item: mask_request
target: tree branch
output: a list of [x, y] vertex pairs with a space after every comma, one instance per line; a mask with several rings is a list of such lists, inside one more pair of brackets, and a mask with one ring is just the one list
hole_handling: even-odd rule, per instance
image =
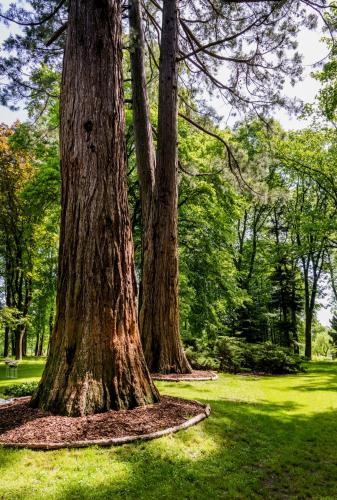
[[10, 17], [0, 13], [0, 18], [10, 22], [14, 22], [16, 24], [23, 26], [38, 26], [45, 23], [46, 22], [53, 18], [55, 14], [59, 11], [65, 2], [65, 0], [60, 0], [55, 9], [51, 13], [47, 15], [39, 21], [22, 22]]
[[66, 22], [58, 29], [46, 43], [46, 47], [48, 47], [56, 41], [66, 30], [68, 26], [68, 22]]

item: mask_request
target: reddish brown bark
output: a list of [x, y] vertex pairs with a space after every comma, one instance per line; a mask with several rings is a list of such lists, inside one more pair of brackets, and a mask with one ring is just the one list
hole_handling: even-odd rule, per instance
[[169, 373], [187, 373], [191, 370], [182, 348], [179, 329], [179, 287], [177, 221], [177, 205], [178, 201], [177, 184], [177, 67], [178, 34], [177, 1], [164, 0], [163, 5], [162, 33], [160, 55], [157, 156], [157, 161], [155, 175], [155, 198], [153, 206], [153, 229], [154, 263], [152, 281], [153, 285], [152, 296], [152, 315], [150, 319], [151, 323], [145, 326], [142, 333], [145, 356], [150, 370], [154, 372]]
[[139, 294], [139, 320], [141, 336], [147, 329], [147, 325], [152, 322], [153, 290], [153, 271], [154, 265], [152, 212], [153, 208], [155, 181], [155, 168], [156, 160], [150, 116], [150, 111], [145, 68], [145, 43], [142, 25], [142, 12], [140, 0], [129, 0], [130, 51], [132, 85], [133, 123], [135, 142], [137, 169], [140, 187], [141, 207], [142, 242], [142, 273]]
[[179, 329], [179, 312], [177, 216], [177, 34], [177, 6], [175, 1], [164, 1], [163, 6], [162, 40], [161, 44], [159, 96], [157, 162], [155, 161], [145, 74], [144, 53], [144, 38], [141, 22], [141, 9], [139, 0], [129, 0], [132, 80], [133, 80], [133, 111], [137, 161], [141, 190], [142, 205], [143, 253], [143, 265], [140, 312], [140, 326], [145, 355], [150, 371], [165, 373], [189, 373], [191, 370], [182, 348]]
[[117, 0], [71, 0], [62, 82], [61, 107], [61, 132], [62, 209], [56, 318], [46, 368], [32, 405], [64, 415], [85, 415], [112, 409], [130, 408], [158, 401], [158, 394], [149, 376], [141, 348], [135, 304], [135, 284], [132, 237], [127, 204], [125, 161], [121, 29], [121, 2]]

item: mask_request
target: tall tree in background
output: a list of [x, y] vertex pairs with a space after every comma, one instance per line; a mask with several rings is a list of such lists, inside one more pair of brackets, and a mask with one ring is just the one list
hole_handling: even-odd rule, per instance
[[178, 69], [177, 64], [178, 42], [178, 8], [177, 1], [164, 0], [163, 4], [159, 75], [158, 134], [156, 171], [155, 176], [155, 202], [153, 206], [154, 242], [154, 258], [152, 302], [150, 311], [151, 319], [147, 319], [148, 327], [143, 330], [144, 350], [150, 370], [163, 372], [188, 373], [191, 369], [183, 352], [181, 342], [179, 328], [179, 301], [178, 240], [177, 221], [178, 195], [177, 172], [178, 163], [177, 147], [178, 111], [177, 105], [178, 93]]
[[302, 271], [304, 291], [305, 329], [305, 354], [310, 360], [312, 353], [312, 329], [317, 301], [321, 293], [320, 284], [329, 268], [329, 256], [334, 243], [337, 193], [335, 181], [335, 158], [336, 150], [334, 137], [335, 133], [328, 130], [314, 131], [309, 129], [299, 132], [290, 132], [280, 141], [274, 144], [275, 155], [279, 160], [282, 167], [287, 174], [292, 185], [292, 203], [289, 207], [289, 222], [294, 248]]
[[141, 5], [137, 0], [130, 0], [129, 5], [131, 49], [130, 55], [133, 86], [133, 105], [134, 127], [137, 161], [141, 190], [142, 212], [142, 251], [143, 262], [140, 304], [140, 326], [145, 355], [150, 371], [165, 373], [189, 373], [191, 369], [182, 348], [179, 327], [179, 285], [177, 220], [178, 216], [177, 151], [177, 138], [178, 118], [177, 101], [178, 71], [177, 67], [178, 39], [178, 10], [177, 3], [172, 1], [163, 1], [162, 32], [160, 49], [157, 159], [155, 158], [146, 83], [144, 48], [144, 35], [142, 26]]
[[14, 128], [8, 128], [2, 124], [0, 128], [0, 253], [4, 262], [4, 277], [6, 293], [6, 312], [7, 318], [5, 330], [5, 338], [4, 355], [9, 356], [9, 341], [11, 336], [12, 352], [16, 359], [21, 359], [24, 353], [29, 308], [32, 300], [32, 288], [33, 254], [36, 249], [33, 248], [34, 232], [34, 224], [28, 208], [28, 204], [22, 195], [24, 188], [33, 174], [33, 170], [29, 156], [25, 151], [15, 150], [11, 141], [14, 134]]
[[157, 401], [158, 395], [147, 370], [141, 347], [136, 311], [133, 248], [127, 200], [125, 161], [121, 25], [121, 2], [117, 0], [87, 1], [71, 0], [62, 79], [61, 104], [61, 149], [62, 205], [56, 321], [45, 371], [32, 405], [58, 413], [69, 415], [83, 415], [111, 409], [129, 408]]
[[319, 188], [313, 189], [306, 185], [303, 179], [299, 179], [296, 188], [296, 195], [294, 200], [296, 211], [294, 211], [293, 229], [296, 241], [297, 250], [302, 267], [304, 283], [305, 334], [305, 356], [310, 360], [312, 356], [312, 328], [314, 317], [314, 313], [319, 291], [319, 282], [323, 272], [327, 254], [327, 241], [329, 226], [329, 201], [326, 195]]

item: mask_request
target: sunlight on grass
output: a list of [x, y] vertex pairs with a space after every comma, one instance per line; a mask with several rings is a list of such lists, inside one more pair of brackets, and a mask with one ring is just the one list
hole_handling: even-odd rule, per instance
[[[210, 403], [212, 410], [211, 418], [188, 430], [154, 441], [113, 448], [90, 448], [82, 450], [65, 450], [50, 452], [35, 452], [27, 450], [0, 450], [0, 498], [9, 499], [23, 498], [82, 499], [102, 498], [157, 499], [260, 498], [285, 498], [292, 497], [337, 498], [337, 467], [336, 454], [337, 444], [336, 421], [337, 399], [337, 363], [312, 363], [306, 373], [295, 376], [265, 377], [222, 375], [214, 382], [176, 383], [158, 383], [160, 392]], [[19, 381], [35, 379], [43, 368], [43, 361], [23, 361]], [[0, 388], [8, 385], [1, 367]]]
[[3, 358], [0, 358], [0, 397], [2, 396], [4, 391], [6, 387], [16, 384], [20, 384], [24, 382], [30, 382], [37, 381], [40, 379], [44, 366], [45, 361], [44, 358], [28, 358], [21, 362], [19, 362], [17, 374], [17, 379], [10, 379], [6, 378], [6, 367]]

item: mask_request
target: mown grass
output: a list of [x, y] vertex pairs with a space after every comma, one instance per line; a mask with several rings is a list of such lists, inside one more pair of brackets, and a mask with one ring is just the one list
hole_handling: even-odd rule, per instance
[[20, 384], [24, 382], [30, 382], [39, 381], [44, 367], [45, 362], [45, 358], [28, 358], [23, 361], [19, 363], [17, 370], [17, 379], [10, 379], [6, 378], [6, 366], [2, 358], [0, 358], [0, 398], [3, 397], [3, 393], [7, 386]]
[[[0, 499], [94, 499], [98, 498], [121, 499], [167, 499], [278, 498], [337, 498], [337, 363], [312, 363], [306, 373], [294, 376], [262, 377], [221, 375], [217, 382], [171, 383], [157, 383], [162, 393], [199, 400], [211, 404], [212, 412], [210, 419], [186, 431], [154, 441], [104, 449], [93, 447], [82, 450], [66, 450], [51, 452], [0, 449]], [[35, 380], [42, 370], [43, 362], [28, 360], [19, 369], [20, 380]], [[0, 373], [0, 393], [7, 384], [2, 367]]]

